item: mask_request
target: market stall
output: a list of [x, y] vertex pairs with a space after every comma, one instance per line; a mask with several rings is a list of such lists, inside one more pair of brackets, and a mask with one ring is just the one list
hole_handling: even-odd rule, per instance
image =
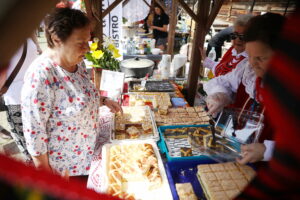
[[[175, 14], [177, 2], [192, 16], [197, 23], [195, 35], [194, 46], [201, 46], [210, 23], [216, 14], [222, 2], [218, 1], [211, 13], [211, 18], [205, 24], [203, 19], [208, 19], [208, 8], [210, 4], [205, 1], [198, 2], [198, 16], [182, 1], [173, 1], [171, 13], [172, 17], [169, 34], [168, 51], [169, 55], [158, 55], [150, 50], [153, 45], [151, 40], [145, 42], [140, 38], [127, 40], [125, 46], [126, 52], [121, 63], [121, 69], [126, 75], [117, 99], [123, 106], [123, 114], [117, 113], [113, 115], [103, 108], [101, 112], [101, 135], [91, 168], [88, 184], [89, 188], [125, 199], [179, 199], [186, 198], [191, 199], [204, 198], [213, 199], [219, 197], [230, 199], [239, 194], [256, 173], [250, 166], [242, 166], [233, 162], [239, 155], [241, 143], [253, 143], [258, 139], [251, 134], [246, 138], [239, 140], [232, 136], [230, 120], [236, 119], [237, 115], [231, 114], [231, 118], [226, 117], [217, 121], [213, 120], [211, 116], [207, 114], [205, 105], [193, 107], [193, 101], [188, 101], [194, 95], [189, 92], [187, 100], [182, 94], [180, 83], [186, 84], [186, 79], [176, 78], [176, 71], [184, 65], [187, 59], [186, 57], [175, 56], [172, 63], [172, 58], [175, 34], [176, 15]], [[187, 83], [190, 91], [197, 84], [191, 82], [198, 82], [199, 66], [198, 49], [194, 48], [192, 55], [198, 59], [192, 59]], [[157, 61], [161, 60], [158, 70], [154, 70], [152, 60]], [[102, 75], [101, 82], [111, 83], [112, 79], [105, 81], [106, 77]], [[117, 4], [111, 4], [110, 9]], [[197, 36], [202, 34], [203, 38]], [[220, 162], [225, 164], [215, 164]]]

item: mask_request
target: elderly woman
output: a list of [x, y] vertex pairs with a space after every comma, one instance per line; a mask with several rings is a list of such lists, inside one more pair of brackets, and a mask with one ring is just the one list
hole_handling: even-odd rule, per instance
[[241, 15], [235, 20], [234, 25], [233, 32], [231, 35], [232, 43], [232, 47], [225, 53], [220, 62], [216, 62], [207, 57], [205, 59], [205, 56], [202, 50], [202, 57], [204, 57], [204, 61], [203, 66], [211, 69], [216, 77], [222, 75], [223, 75], [233, 70], [233, 69], [242, 65], [244, 65], [245, 58], [249, 57], [245, 51], [244, 33], [247, 22], [251, 19], [252, 15], [248, 14], [246, 15]]
[[90, 77], [85, 68], [77, 65], [83, 60], [84, 56], [89, 50], [88, 42], [90, 39], [90, 23], [85, 14], [80, 11], [67, 8], [59, 8], [45, 18], [45, 31], [49, 49], [45, 52], [32, 63], [25, 75], [25, 82], [22, 92], [22, 112], [23, 128], [29, 152], [33, 158], [36, 167], [48, 169], [61, 174], [68, 170], [70, 176], [88, 175], [89, 169], [98, 131], [99, 122], [98, 109], [101, 103], [107, 106], [113, 111], [118, 111], [121, 109], [118, 104], [106, 98], [100, 97], [99, 92], [90, 81]]
[[[259, 112], [263, 110], [263, 100], [261, 97], [261, 92], [263, 85], [261, 79], [264, 75], [276, 45], [279, 35], [284, 23], [285, 18], [278, 14], [268, 13], [261, 16], [257, 16], [251, 19], [247, 25], [244, 39], [246, 43], [246, 50], [249, 56], [249, 63], [238, 70], [238, 67], [226, 75], [217, 77], [204, 84], [204, 89], [208, 95], [208, 99], [214, 99], [217, 101], [209, 101], [207, 102], [210, 114], [215, 114], [220, 111], [231, 102], [237, 101], [235, 94], [239, 92], [238, 87], [242, 84], [247, 95], [247, 99], [243, 102], [242, 107], [235, 106], [241, 108], [252, 108]], [[255, 162], [263, 159], [268, 161], [271, 157], [274, 144], [271, 140], [265, 140], [264, 144], [259, 143], [243, 146], [242, 149], [244, 156], [242, 159], [238, 160], [240, 163]], [[272, 137], [272, 131], [268, 125], [268, 121], [264, 120], [264, 128], [260, 140], [269, 139]], [[222, 96], [224, 98], [215, 98], [218, 96]]]

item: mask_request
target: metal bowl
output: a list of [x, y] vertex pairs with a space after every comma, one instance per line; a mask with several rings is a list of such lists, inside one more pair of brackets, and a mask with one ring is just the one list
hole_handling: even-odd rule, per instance
[[137, 57], [137, 58], [128, 59], [121, 61], [120, 65], [121, 67], [122, 72], [124, 72], [126, 77], [142, 78], [146, 76], [148, 74], [151, 76], [153, 72], [154, 67], [154, 63], [152, 60], [146, 59], [142, 59]]

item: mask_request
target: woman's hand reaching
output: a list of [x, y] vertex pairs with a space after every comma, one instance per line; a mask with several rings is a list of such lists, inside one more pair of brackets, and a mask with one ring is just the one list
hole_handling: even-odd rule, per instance
[[116, 102], [107, 98], [106, 98], [103, 103], [109, 108], [110, 108], [111, 112], [115, 113], [119, 112], [123, 113], [122, 107], [117, 103], [119, 102]]

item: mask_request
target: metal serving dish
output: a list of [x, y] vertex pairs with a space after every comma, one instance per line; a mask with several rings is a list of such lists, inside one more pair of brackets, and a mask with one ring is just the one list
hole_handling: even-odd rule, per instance
[[152, 75], [154, 66], [154, 62], [152, 60], [146, 59], [142, 59], [137, 57], [137, 58], [128, 59], [121, 61], [120, 65], [121, 67], [122, 72], [124, 72], [126, 77], [142, 78], [146, 76], [147, 74]]

